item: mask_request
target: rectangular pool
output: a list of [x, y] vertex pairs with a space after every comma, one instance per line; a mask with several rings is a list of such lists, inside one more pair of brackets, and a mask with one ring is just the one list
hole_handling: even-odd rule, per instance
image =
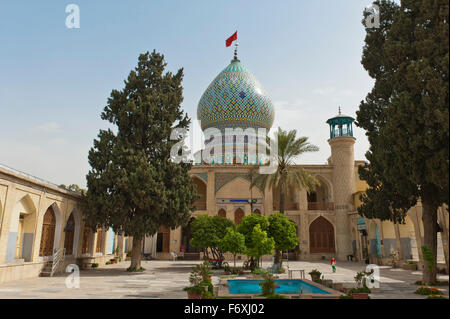
[[[311, 285], [301, 280], [275, 280], [275, 283], [279, 286], [275, 290], [276, 293], [281, 294], [331, 294], [326, 291]], [[262, 293], [261, 286], [258, 284], [264, 280], [228, 280], [228, 286], [230, 294], [258, 294]]]

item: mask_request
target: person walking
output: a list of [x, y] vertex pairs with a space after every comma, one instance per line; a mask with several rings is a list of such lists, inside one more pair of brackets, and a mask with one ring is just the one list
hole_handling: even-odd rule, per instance
[[330, 265], [331, 263], [333, 273], [337, 272], [336, 271], [336, 261], [334, 257], [333, 256], [330, 262]]

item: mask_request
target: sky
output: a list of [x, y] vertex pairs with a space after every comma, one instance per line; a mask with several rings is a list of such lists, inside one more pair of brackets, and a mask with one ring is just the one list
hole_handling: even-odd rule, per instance
[[[324, 164], [330, 155], [329, 130], [326, 120], [336, 115], [340, 106], [344, 114], [355, 117], [360, 103], [372, 88], [373, 82], [360, 63], [365, 34], [365, 30], [361, 22], [364, 8], [371, 4], [370, 0], [307, 0], [257, 1], [215, 0], [91, 1], [73, 0], [25, 1], [3, 1], [0, 5], [0, 163], [57, 184], [77, 184], [85, 188], [85, 177], [90, 168], [87, 155], [99, 130], [109, 127], [108, 122], [101, 120], [100, 115], [113, 89], [122, 89], [129, 72], [135, 68], [139, 54], [155, 50], [165, 55], [168, 71], [176, 72], [180, 68], [184, 68], [184, 99], [182, 107], [192, 119], [196, 120], [198, 102], [205, 89], [218, 73], [228, 65], [233, 56], [233, 47], [225, 48], [225, 40], [238, 30], [239, 59], [261, 82], [275, 105], [275, 127], [298, 130], [298, 136], [308, 136], [311, 143], [319, 146], [320, 152], [306, 154], [297, 161], [302, 164]], [[362, 128], [355, 127], [355, 160], [364, 160], [369, 144]], [[80, 10], [80, 28], [66, 28], [66, 6], [70, 4], [77, 4]], [[196, 142], [194, 150], [200, 146]]]

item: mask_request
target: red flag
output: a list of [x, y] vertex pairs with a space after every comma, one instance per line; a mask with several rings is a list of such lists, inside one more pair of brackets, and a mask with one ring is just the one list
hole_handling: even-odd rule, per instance
[[237, 30], [233, 35], [226, 40], [226, 47], [229, 47], [232, 43], [233, 41], [237, 40]]

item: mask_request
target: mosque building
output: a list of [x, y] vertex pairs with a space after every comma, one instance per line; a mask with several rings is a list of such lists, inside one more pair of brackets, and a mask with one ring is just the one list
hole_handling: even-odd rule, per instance
[[[389, 221], [371, 220], [360, 217], [356, 211], [360, 203], [359, 196], [368, 187], [358, 176], [358, 166], [365, 163], [354, 159], [353, 117], [341, 114], [340, 109], [337, 115], [327, 120], [330, 132], [329, 142], [331, 154], [327, 164], [300, 165], [319, 179], [321, 185], [313, 192], [308, 193], [304, 190], [289, 189], [286, 200], [285, 213], [296, 226], [299, 240], [299, 247], [287, 253], [290, 260], [319, 260], [334, 257], [338, 260], [368, 260], [372, 263], [385, 264], [391, 259], [391, 253], [397, 251], [400, 261], [414, 260], [421, 267], [423, 258], [420, 248], [423, 241], [422, 206], [420, 202], [409, 210], [405, 224], [395, 224]], [[194, 204], [191, 221], [199, 215], [223, 216], [238, 224], [248, 214], [259, 214], [267, 216], [279, 210], [280, 201], [278, 189], [250, 187], [249, 171], [251, 167], [265, 163], [263, 141], [274, 120], [275, 110], [268, 94], [257, 79], [241, 62], [235, 53], [234, 59], [212, 82], [201, 97], [198, 107], [198, 118], [206, 137], [204, 150], [196, 155], [202, 159], [190, 170], [191, 180], [200, 196]], [[97, 264], [102, 266], [116, 256], [124, 258], [127, 252], [131, 251], [132, 239], [114, 233], [113, 229], [98, 229], [95, 233], [84, 225], [80, 208], [81, 198], [79, 194], [13, 169], [0, 165], [0, 283], [51, 274], [56, 271], [63, 271], [66, 264], [75, 263], [84, 268]], [[156, 235], [146, 238], [143, 245], [143, 253], [158, 259], [171, 259], [176, 255], [180, 259], [202, 259], [202, 253], [190, 244], [191, 233], [189, 225], [172, 229], [161, 227]], [[449, 215], [447, 209], [439, 208], [438, 263], [441, 268], [448, 264], [448, 241]], [[233, 129], [232, 134], [227, 134], [226, 129]], [[238, 256], [242, 261], [246, 256]], [[265, 256], [266, 261], [272, 256]]]

